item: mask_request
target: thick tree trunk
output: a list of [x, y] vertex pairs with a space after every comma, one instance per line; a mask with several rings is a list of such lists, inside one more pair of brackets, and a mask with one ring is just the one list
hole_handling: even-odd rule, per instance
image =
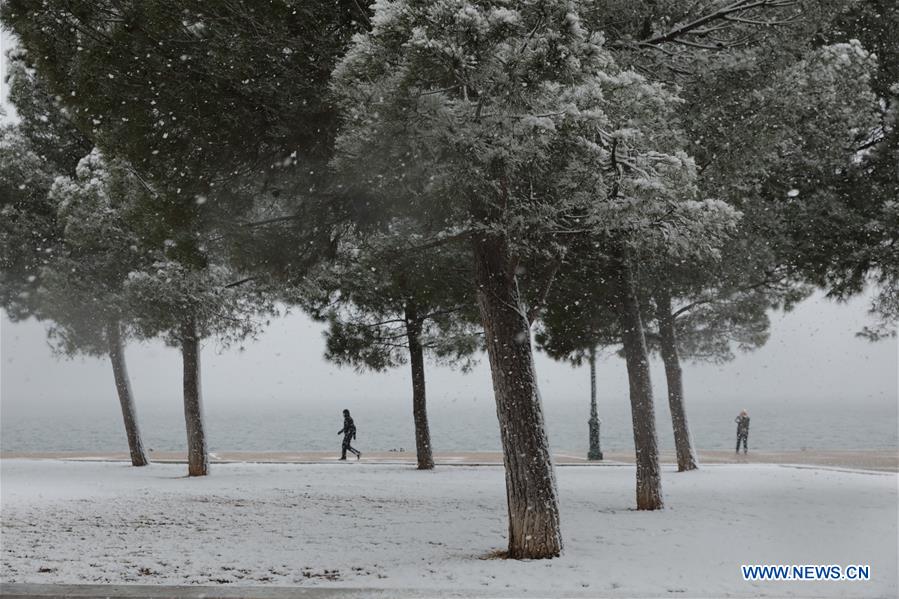
[[413, 389], [413, 412], [415, 431], [418, 469], [429, 470], [434, 468], [428, 419], [426, 405], [426, 391], [424, 361], [424, 354], [421, 339], [422, 324], [415, 305], [410, 302], [406, 306], [405, 316]]
[[678, 466], [678, 471], [698, 469], [698, 462], [694, 448], [685, 409], [682, 374], [676, 341], [675, 320], [672, 314], [670, 294], [666, 291], [657, 294], [657, 320], [659, 324], [660, 344], [660, 349], [666, 372], [668, 398], [673, 428]]
[[591, 348], [588, 357], [590, 372], [590, 417], [588, 422], [589, 434], [589, 441], [588, 460], [602, 460], [603, 456], [600, 444], [600, 421], [598, 417], [597, 400], [596, 375], [596, 352], [595, 348]]
[[509, 556], [513, 558], [549, 558], [560, 555], [562, 547], [557, 490], [534, 367], [529, 324], [520, 296], [514, 268], [509, 258], [506, 241], [497, 235], [474, 238], [473, 244], [478, 290], [478, 301], [490, 363], [504, 458], [509, 519]]
[[616, 270], [617, 308], [628, 374], [637, 470], [636, 490], [637, 508], [641, 510], [661, 509], [663, 505], [654, 409], [648, 357], [644, 332], [631, 264], [625, 248], [621, 245], [615, 249], [614, 258]]
[[132, 462], [132, 466], [144, 466], [150, 463], [144, 448], [138, 425], [135, 405], [126, 366], [123, 343], [121, 337], [120, 324], [116, 322], [110, 322], [107, 327], [108, 351], [113, 370], [114, 378], [119, 399]]
[[201, 395], [200, 366], [200, 341], [195, 321], [193, 316], [188, 316], [183, 323], [181, 334], [183, 369], [183, 396], [188, 449], [188, 476], [202, 476], [208, 474], [208, 457], [204, 426]]

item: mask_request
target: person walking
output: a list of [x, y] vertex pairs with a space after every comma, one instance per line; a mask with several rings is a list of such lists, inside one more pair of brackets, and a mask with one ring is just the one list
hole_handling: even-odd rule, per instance
[[351, 446], [351, 441], [355, 439], [356, 435], [356, 427], [348, 409], [343, 409], [344, 422], [344, 426], [337, 434], [343, 434], [344, 438], [342, 444], [342, 452], [340, 460], [346, 460], [346, 453], [348, 450], [355, 455], [358, 461], [361, 457], [361, 452]]
[[748, 445], [748, 436], [750, 419], [746, 410], [742, 410], [739, 415], [734, 419], [737, 424], [737, 436], [736, 453], [739, 453], [741, 441], [742, 441], [744, 452], [745, 455], [748, 450], [747, 443]]

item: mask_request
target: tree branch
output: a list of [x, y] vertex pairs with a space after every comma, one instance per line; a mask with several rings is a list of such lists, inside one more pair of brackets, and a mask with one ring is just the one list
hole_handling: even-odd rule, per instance
[[[769, 272], [767, 277], [761, 281], [742, 287], [733, 290], [731, 294], [740, 293], [753, 290], [771, 285], [784, 279], [785, 275], [778, 275]], [[676, 319], [681, 315], [699, 306], [721, 301], [721, 297], [715, 297], [695, 301], [680, 308], [672, 313], [672, 318]]]
[[[685, 35], [703, 35], [721, 29], [722, 27], [701, 28], [706, 25], [720, 20], [766, 26], [771, 26], [788, 22], [792, 19], [772, 21], [757, 20], [743, 17], [740, 13], [745, 13], [757, 8], [763, 8], [776, 9], [796, 4], [795, 0], [738, 0], [732, 3], [659, 35], [638, 41], [637, 46], [650, 47], [669, 42], [685, 43], [680, 38]], [[700, 44], [698, 47], [709, 49], [721, 49], [717, 46], [706, 47]]]
[[241, 285], [245, 283], [250, 282], [258, 278], [254, 276], [250, 276], [252, 277], [247, 277], [228, 284], [223, 287], [225, 289], [233, 288]]
[[564, 258], [564, 251], [552, 263], [549, 271], [546, 276], [541, 290], [533, 306], [528, 310], [526, 314], [529, 326], [533, 324], [545, 304], [550, 291], [552, 284]]
[[290, 215], [270, 218], [258, 221], [254, 221], [246, 223], [242, 223], [241, 226], [249, 228], [257, 227], [275, 223], [298, 219], [301, 216], [297, 214], [295, 215]]
[[402, 248], [396, 248], [385, 251], [385, 253], [401, 254], [407, 252], [416, 252], [440, 246], [457, 240], [467, 238], [473, 231], [467, 230], [460, 233], [436, 239], [420, 245], [414, 246], [409, 246]]

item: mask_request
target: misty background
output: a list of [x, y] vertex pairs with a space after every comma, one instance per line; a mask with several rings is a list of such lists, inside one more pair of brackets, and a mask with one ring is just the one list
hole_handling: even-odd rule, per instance
[[[771, 337], [765, 347], [724, 364], [684, 364], [689, 420], [699, 449], [729, 449], [734, 438], [733, 416], [745, 407], [753, 418], [749, 449], [832, 449], [895, 448], [897, 444], [897, 340], [874, 343], [854, 336], [868, 321], [866, 296], [837, 304], [817, 293], [788, 313], [772, 312]], [[296, 312], [275, 320], [257, 340], [227, 349], [208, 339], [203, 347], [204, 400], [211, 450], [336, 450], [343, 407], [351, 409], [357, 421], [363, 451], [415, 447], [411, 413], [411, 380], [407, 367], [384, 373], [359, 372], [324, 361], [323, 326]], [[0, 446], [5, 451], [75, 450], [110, 451], [127, 449], [111, 370], [107, 358], [56, 359], [46, 340], [45, 325], [34, 321], [13, 324], [3, 314], [0, 356]], [[498, 433], [488, 365], [484, 356], [469, 374], [428, 363], [428, 401], [435, 451], [498, 450]], [[160, 451], [184, 448], [180, 353], [159, 341], [129, 345], [126, 355], [146, 445]], [[589, 370], [553, 361], [537, 353], [537, 367], [551, 444], [556, 451], [583, 452], [587, 445]], [[598, 367], [599, 412], [603, 422], [603, 450], [632, 449], [625, 362], [616, 355], [604, 354]], [[673, 447], [662, 362], [654, 358], [652, 369], [661, 448]]]
[[[684, 364], [687, 411], [698, 448], [729, 448], [734, 434], [733, 415], [746, 408], [753, 417], [749, 448], [790, 449], [813, 448], [893, 448], [897, 447], [899, 356], [896, 339], [872, 343], [854, 336], [869, 321], [867, 295], [837, 304], [817, 293], [788, 313], [771, 313], [771, 338], [763, 348], [725, 364]], [[207, 339], [202, 351], [204, 396], [211, 449], [329, 449], [339, 447], [334, 434], [341, 424], [340, 409], [352, 409], [360, 429], [360, 446], [370, 449], [414, 448], [411, 412], [411, 380], [407, 367], [384, 373], [360, 373], [324, 361], [323, 327], [299, 312], [277, 320], [256, 340], [226, 349]], [[32, 321], [12, 324], [3, 312], [0, 327], [0, 446], [5, 451], [76, 450], [107, 451], [127, 449], [111, 370], [107, 358], [56, 359], [47, 343], [45, 324]], [[429, 363], [427, 369], [429, 409], [435, 450], [498, 449], [498, 434], [488, 365], [483, 355], [477, 368], [466, 374]], [[184, 444], [180, 354], [158, 341], [128, 346], [127, 360], [141, 425], [148, 447], [180, 450]], [[551, 445], [558, 450], [583, 451], [587, 444], [589, 370], [558, 363], [539, 353], [536, 359]], [[598, 367], [598, 391], [604, 450], [632, 448], [625, 362], [615, 355], [605, 355]], [[661, 447], [673, 447], [662, 364], [654, 358], [652, 370]], [[5, 53], [12, 42], [8, 33], [0, 29], [0, 104], [7, 120], [16, 118], [7, 97]]]

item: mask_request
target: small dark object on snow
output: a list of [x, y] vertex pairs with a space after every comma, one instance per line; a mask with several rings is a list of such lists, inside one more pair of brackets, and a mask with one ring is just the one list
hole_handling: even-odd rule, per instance
[[342, 452], [340, 460], [346, 460], [346, 455], [347, 449], [356, 456], [357, 460], [361, 458], [361, 452], [351, 446], [351, 441], [356, 438], [356, 428], [353, 419], [351, 418], [349, 410], [345, 409], [343, 410], [344, 420], [344, 426], [337, 434], [343, 434], [344, 438], [342, 444]]
[[741, 441], [743, 445], [744, 455], [748, 450], [748, 436], [750, 419], [746, 410], [742, 410], [740, 414], [734, 419], [737, 424], [737, 436], [736, 453], [739, 453]]

